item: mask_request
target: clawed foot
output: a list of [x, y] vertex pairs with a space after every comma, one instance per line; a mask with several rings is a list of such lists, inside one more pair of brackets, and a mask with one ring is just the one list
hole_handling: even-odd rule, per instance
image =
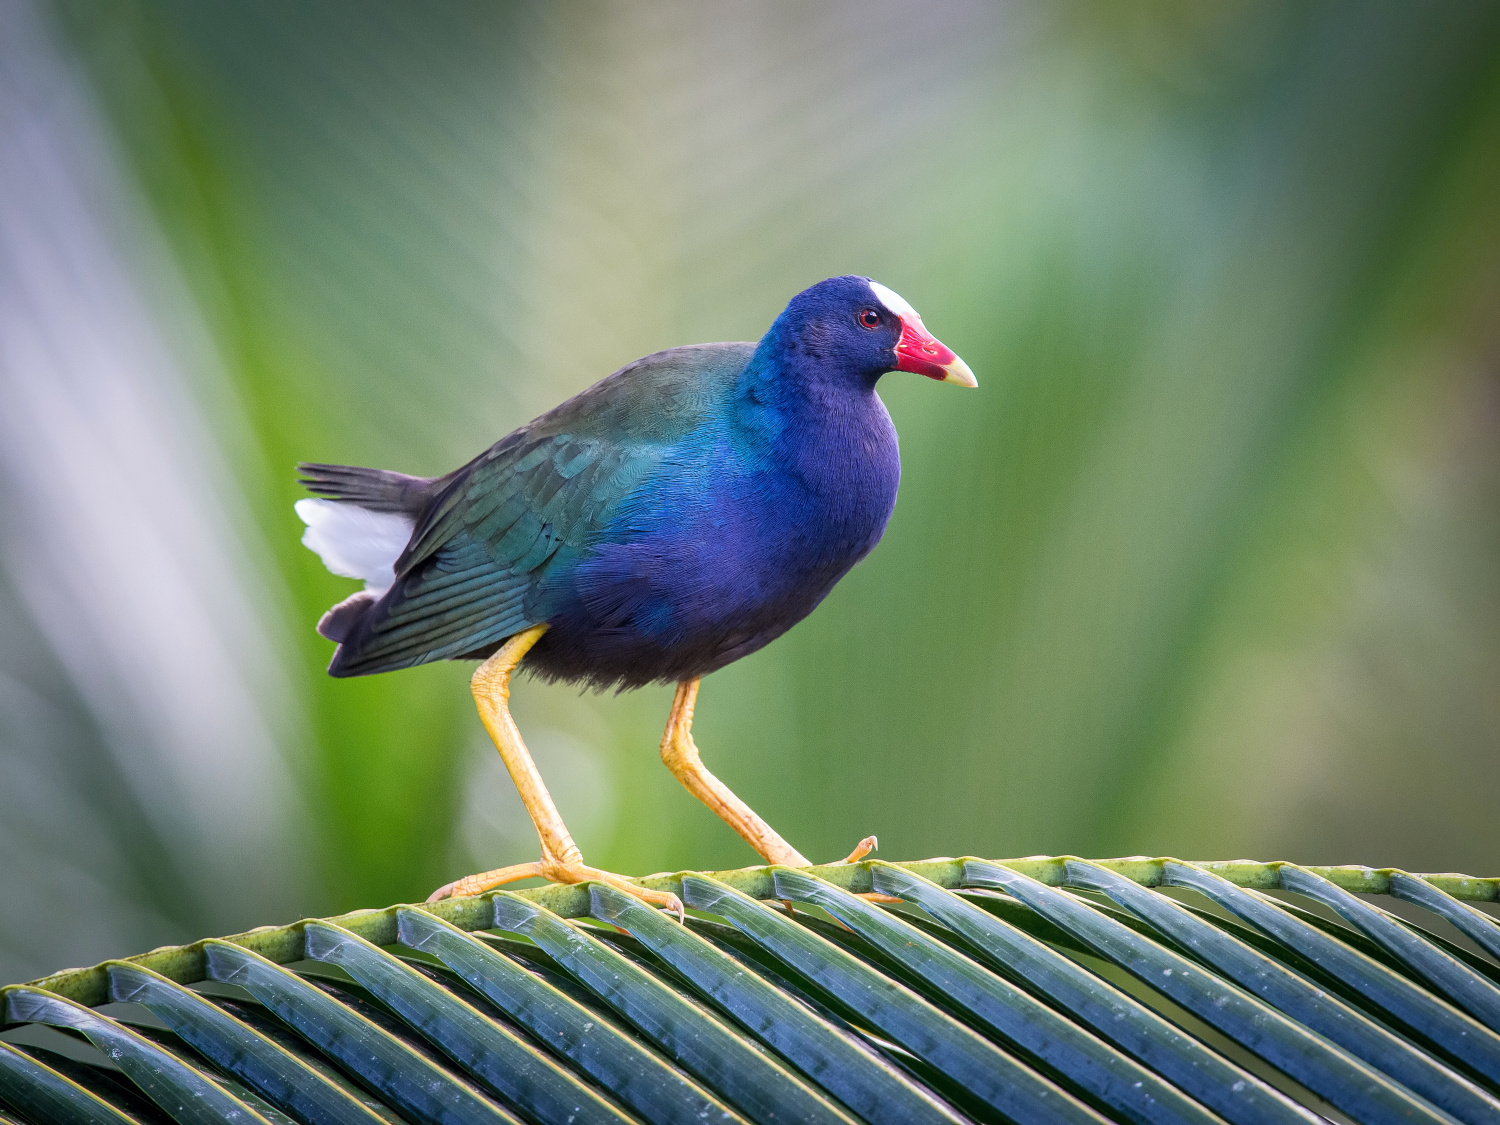
[[678, 896], [669, 892], [649, 890], [621, 876], [584, 865], [580, 859], [562, 861], [544, 854], [541, 860], [531, 863], [514, 865], [468, 876], [440, 887], [428, 897], [427, 902], [432, 903], [448, 897], [464, 897], [476, 895], [499, 886], [533, 876], [544, 878], [551, 882], [570, 885], [588, 882], [599, 882], [607, 884], [633, 896], [653, 907], [668, 910], [676, 914], [680, 923], [685, 919], [685, 908]]
[[[872, 835], [866, 837], [859, 842], [847, 857], [832, 865], [851, 865], [860, 861], [878, 848], [878, 838]], [[876, 892], [856, 893], [856, 897], [878, 904], [899, 903], [902, 899]], [[795, 913], [791, 901], [782, 900], [782, 904], [788, 914]]]
[[[852, 852], [841, 863], [847, 865], [853, 864], [861, 860], [878, 848], [878, 838], [872, 834], [860, 841]], [[856, 897], [879, 904], [888, 904], [902, 902], [900, 898], [875, 892], [857, 893]]]
[[[503, 885], [531, 877], [540, 877], [554, 883], [571, 885], [588, 882], [602, 882], [621, 890], [656, 908], [669, 910], [677, 915], [679, 922], [685, 919], [685, 910], [679, 897], [673, 893], [646, 889], [622, 876], [587, 866], [578, 859], [563, 861], [545, 854], [536, 862], [513, 865], [467, 876], [438, 888], [426, 900], [429, 904], [443, 899], [473, 896]], [[846, 865], [857, 863], [878, 848], [878, 839], [872, 835], [861, 840], [846, 858], [836, 862]], [[893, 904], [901, 899], [872, 892], [857, 896], [872, 902]], [[808, 866], [800, 854], [793, 853], [800, 862], [788, 865]]]

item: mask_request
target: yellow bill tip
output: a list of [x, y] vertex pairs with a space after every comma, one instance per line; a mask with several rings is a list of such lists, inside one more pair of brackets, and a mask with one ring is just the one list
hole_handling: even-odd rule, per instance
[[956, 356], [950, 363], [943, 365], [945, 375], [941, 381], [969, 388], [977, 388], [978, 384], [975, 376], [969, 366], [960, 358]]

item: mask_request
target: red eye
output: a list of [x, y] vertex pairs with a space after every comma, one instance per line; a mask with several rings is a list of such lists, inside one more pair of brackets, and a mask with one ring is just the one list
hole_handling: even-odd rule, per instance
[[875, 309], [867, 308], [861, 311], [858, 315], [858, 320], [861, 325], [868, 329], [873, 329], [879, 327], [881, 322], [879, 314]]

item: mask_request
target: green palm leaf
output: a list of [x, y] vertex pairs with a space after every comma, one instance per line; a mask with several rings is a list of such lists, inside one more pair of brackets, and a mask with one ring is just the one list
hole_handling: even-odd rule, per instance
[[[27, 1122], [444, 1122], [1098, 1122], [1312, 1122], [1328, 1116], [1364, 1123], [1429, 1121], [1500, 1125], [1500, 1036], [1492, 1022], [1500, 967], [1483, 954], [1500, 940], [1500, 923], [1469, 903], [1496, 900], [1500, 880], [1346, 867], [1037, 857], [1013, 861], [945, 860], [659, 875], [640, 882], [677, 891], [693, 912], [683, 926], [608, 886], [548, 887], [415, 907], [398, 906], [175, 947], [5, 988], [0, 1050], [0, 1108]], [[858, 896], [870, 890], [892, 897], [886, 906]]]

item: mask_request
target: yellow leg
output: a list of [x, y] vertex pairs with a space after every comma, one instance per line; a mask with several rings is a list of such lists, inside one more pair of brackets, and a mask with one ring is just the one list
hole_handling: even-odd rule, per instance
[[[700, 678], [679, 682], [661, 745], [661, 757], [667, 767], [680, 782], [740, 835], [758, 853], [770, 863], [791, 866], [811, 866], [810, 862], [704, 766], [691, 734], [692, 719]], [[864, 839], [843, 862], [854, 863], [875, 848], [877, 840], [872, 836]]]
[[482, 722], [492, 738], [538, 832], [542, 857], [537, 862], [510, 866], [460, 879], [435, 891], [427, 901], [478, 894], [495, 886], [538, 875], [554, 882], [572, 884], [597, 880], [612, 885], [654, 906], [671, 909], [682, 919], [684, 906], [675, 894], [644, 889], [623, 877], [586, 866], [541, 777], [510, 714], [508, 707], [510, 675], [548, 627], [542, 623], [514, 636], [479, 667], [472, 678], [471, 687]]

